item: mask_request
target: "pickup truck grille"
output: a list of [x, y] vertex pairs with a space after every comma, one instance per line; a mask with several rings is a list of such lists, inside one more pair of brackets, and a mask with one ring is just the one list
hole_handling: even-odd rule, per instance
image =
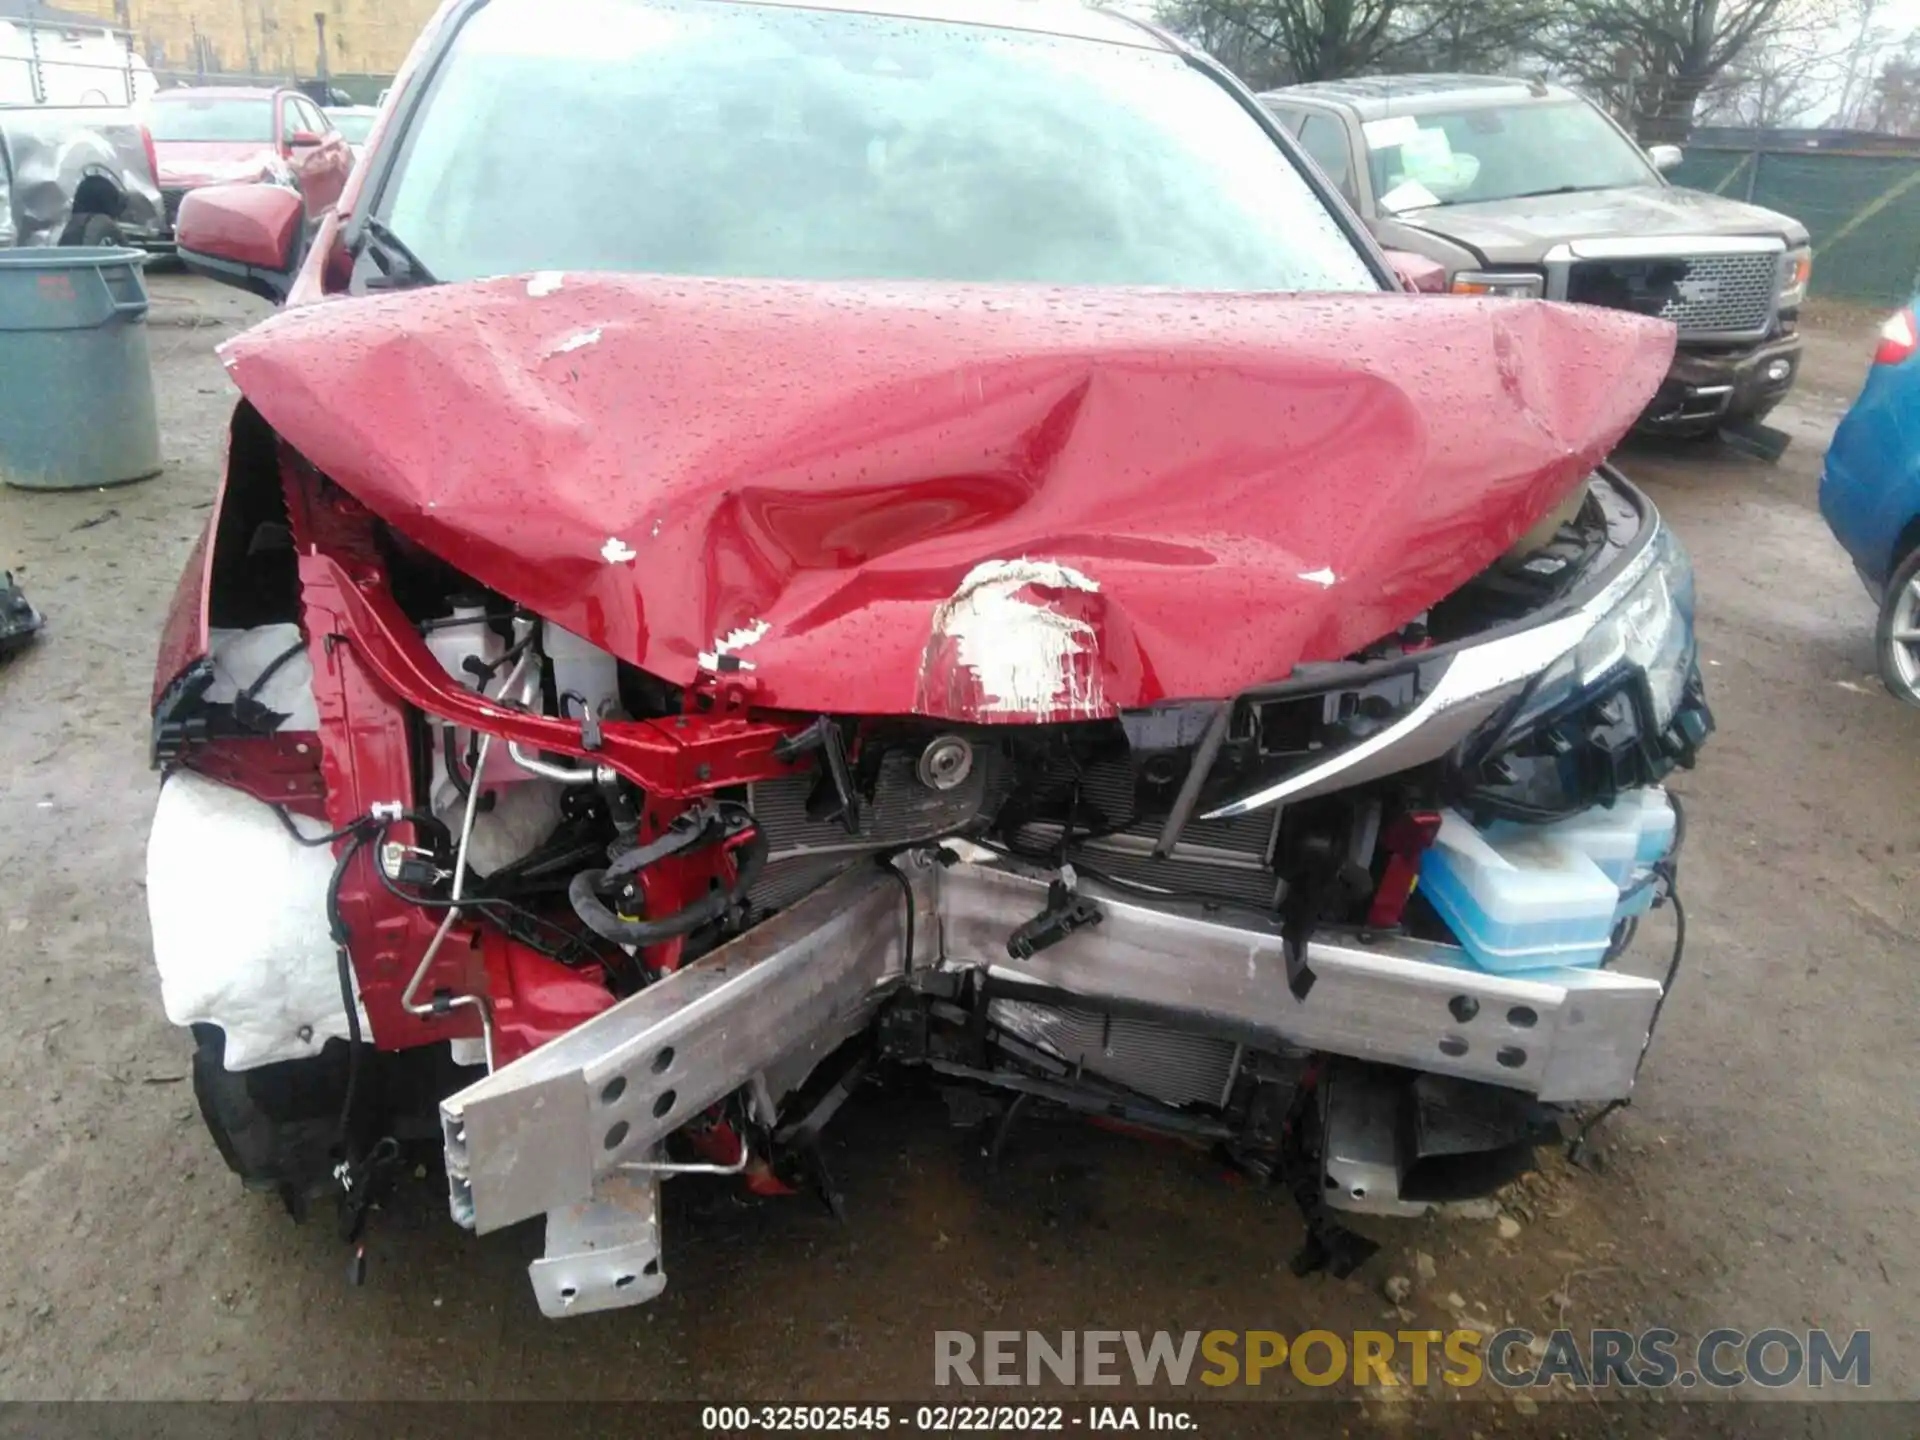
[[1764, 333], [1772, 320], [1779, 278], [1779, 256], [1772, 252], [1586, 261], [1574, 264], [1569, 272], [1566, 299], [1575, 302], [1623, 309], [1672, 321], [1685, 338]]

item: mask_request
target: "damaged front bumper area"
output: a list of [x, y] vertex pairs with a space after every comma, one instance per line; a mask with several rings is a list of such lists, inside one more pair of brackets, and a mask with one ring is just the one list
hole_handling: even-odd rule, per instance
[[[1367, 1245], [1332, 1222], [1327, 1210], [1418, 1215], [1433, 1202], [1484, 1193], [1522, 1168], [1567, 1108], [1628, 1098], [1669, 983], [1612, 968], [1634, 928], [1624, 907], [1603, 964], [1483, 969], [1412, 898], [1421, 805], [1459, 807], [1490, 835], [1645, 796], [1711, 732], [1695, 661], [1687, 560], [1636, 490], [1604, 476], [1581, 512], [1588, 543], [1558, 601], [1540, 606], [1517, 578], [1521, 618], [1311, 671], [1215, 707], [1122, 718], [1137, 784], [1159, 784], [1161, 806], [1116, 821], [1127, 800], [1080, 760], [1064, 819], [1029, 797], [1046, 792], [1045, 768], [1026, 761], [1022, 787], [990, 800], [994, 822], [869, 850], [748, 929], [442, 1102], [452, 1215], [480, 1234], [545, 1215], [548, 1251], [530, 1272], [543, 1312], [556, 1317], [630, 1304], [657, 1294], [664, 1281], [657, 1187], [676, 1173], [746, 1169], [751, 1134], [769, 1154], [802, 1148], [873, 1064], [918, 1070], [1005, 1125], [1029, 1102], [1203, 1143], [1292, 1189], [1306, 1213], [1309, 1263], [1350, 1269]], [[689, 1148], [684, 1135], [720, 1114], [740, 1147], [732, 1164]], [[769, 789], [747, 794], [782, 866], [788, 832]], [[923, 752], [920, 776], [937, 779], [943, 736]], [[822, 761], [815, 798], [848, 779]], [[1155, 757], [1182, 760], [1153, 781]], [[1537, 579], [1553, 544], [1528, 559]], [[1555, 542], [1576, 551], [1577, 522]]]
[[[482, 1234], [545, 1213], [550, 1241], [532, 1276], [544, 1312], [557, 1316], [628, 1304], [658, 1292], [661, 1272], [655, 1203], [632, 1200], [676, 1169], [658, 1159], [668, 1135], [706, 1107], [743, 1089], [771, 1128], [773, 1097], [843, 1041], [876, 1021], [903, 1054], [965, 1077], [969, 1069], [913, 1042], [926, 1013], [969, 991], [989, 1003], [1094, 1012], [1218, 1046], [1229, 1056], [1269, 1051], [1319, 1051], [1481, 1084], [1547, 1102], [1605, 1101], [1628, 1094], [1663, 991], [1659, 981], [1593, 968], [1504, 976], [1477, 970], [1448, 947], [1399, 937], [1317, 937], [1305, 952], [1316, 981], [1304, 1001], [1289, 991], [1286, 943], [1278, 927], [1168, 911], [1082, 881], [1081, 894], [1100, 908], [1100, 922], [1023, 959], [1008, 955], [1007, 937], [1047, 904], [1048, 878], [980, 851], [955, 859], [952, 848], [917, 851], [895, 862], [912, 889], [911, 921], [898, 884], [873, 868], [852, 871], [746, 934], [445, 1101], [442, 1110], [454, 1218]], [[1414, 1162], [1367, 1132], [1378, 1112], [1364, 1110], [1328, 1144], [1325, 1176], [1335, 1201], [1373, 1201], [1347, 1208], [1424, 1209], [1397, 1196], [1394, 1179]], [[1117, 1095], [1107, 1111], [1149, 1127], [1179, 1110], [1138, 1097], [1130, 1108]], [[595, 1213], [612, 1228], [580, 1244], [578, 1215]]]
[[[659, 1185], [678, 1174], [732, 1174], [761, 1194], [804, 1177], [815, 1139], [865, 1076], [922, 1076], [966, 1123], [1073, 1112], [1203, 1145], [1294, 1193], [1309, 1227], [1303, 1260], [1344, 1272], [1362, 1253], [1327, 1211], [1406, 1213], [1489, 1189], [1523, 1165], [1564, 1108], [1627, 1098], [1669, 984], [1615, 969], [1650, 891], [1671, 890], [1677, 846], [1617, 856], [1617, 877], [1583, 858], [1592, 932], [1575, 960], [1562, 937], [1463, 931], [1425, 866], [1443, 848], [1467, 855], [1601, 812], [1672, 816], [1659, 784], [1711, 731], [1695, 663], [1687, 559], [1639, 491], [1603, 469], [1500, 561], [1343, 661], [1310, 663], [1228, 698], [1160, 702], [1096, 718], [991, 724], [928, 713], [815, 714], [753, 703], [755, 671], [716, 649], [694, 685], [673, 686], [403, 544], [362, 509], [295, 466], [286, 478], [300, 619], [211, 628], [209, 657], [158, 693], [155, 753], [168, 769], [150, 857], [149, 903], [168, 1014], [202, 1032], [209, 1126], [243, 1179], [294, 1200], [336, 1180], [363, 1214], [375, 1163], [421, 1131], [442, 1141], [455, 1221], [482, 1234], [544, 1215], [548, 1249], [530, 1273], [543, 1312], [558, 1317], [643, 1302], [665, 1285]], [[261, 862], [246, 893], [290, 930], [250, 930], [217, 957], [198, 934], [199, 918], [234, 887], [232, 854]], [[339, 1165], [292, 1165], [329, 1138], [277, 1109], [275, 1065], [314, 1079]], [[321, 1084], [328, 1054], [361, 1061], [358, 1110]], [[236, 1133], [313, 1139], [251, 1164]], [[1077, 601], [1039, 586], [1019, 614]]]

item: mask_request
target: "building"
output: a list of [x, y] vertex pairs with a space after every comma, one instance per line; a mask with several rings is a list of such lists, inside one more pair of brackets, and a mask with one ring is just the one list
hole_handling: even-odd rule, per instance
[[[58, 0], [61, 17], [82, 13], [132, 32], [137, 46], [164, 80], [210, 75], [312, 78], [323, 71], [353, 90], [352, 80], [390, 77], [402, 62], [419, 30], [436, 8], [436, 0]], [[32, 17], [36, 6], [27, 0], [23, 9]]]

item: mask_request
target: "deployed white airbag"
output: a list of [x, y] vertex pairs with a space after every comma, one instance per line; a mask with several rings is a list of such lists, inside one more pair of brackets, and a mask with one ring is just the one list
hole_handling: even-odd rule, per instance
[[[147, 892], [154, 959], [160, 974], [165, 1012], [174, 1024], [213, 1023], [226, 1032], [225, 1068], [236, 1071], [317, 1054], [328, 1038], [348, 1034], [324, 903], [336, 859], [330, 846], [298, 846], [267, 805], [244, 793], [183, 770], [163, 784], [148, 843]], [[293, 821], [308, 836], [326, 833], [326, 825], [296, 814]], [[360, 1022], [362, 1037], [372, 1034], [362, 1006]]]
[[289, 622], [243, 630], [213, 629], [209, 632], [209, 650], [214, 679], [204, 698], [214, 704], [232, 704], [242, 691], [257, 685], [254, 700], [287, 717], [277, 728], [284, 730], [316, 730], [319, 723], [311, 686], [311, 661], [303, 649], [300, 628]]

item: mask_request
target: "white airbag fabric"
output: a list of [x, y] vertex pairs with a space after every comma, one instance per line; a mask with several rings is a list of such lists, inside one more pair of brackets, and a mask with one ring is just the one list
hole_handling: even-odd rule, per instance
[[[232, 704], [241, 691], [253, 686], [281, 655], [302, 643], [301, 630], [290, 622], [244, 630], [212, 629], [209, 633], [209, 652], [215, 678], [204, 699], [213, 704]], [[311, 731], [318, 728], [317, 710], [311, 687], [311, 661], [303, 648], [273, 670], [253, 698], [268, 708], [286, 716], [278, 729]]]
[[[147, 859], [147, 894], [154, 959], [159, 971], [166, 1014], [174, 1024], [213, 1023], [226, 1032], [225, 1068], [236, 1071], [317, 1054], [328, 1038], [348, 1035], [324, 901], [336, 859], [330, 846], [298, 846], [264, 802], [184, 770], [164, 782], [150, 834]], [[304, 835], [319, 835], [328, 828], [317, 820], [293, 816]], [[362, 1005], [361, 1035], [372, 1033]]]

